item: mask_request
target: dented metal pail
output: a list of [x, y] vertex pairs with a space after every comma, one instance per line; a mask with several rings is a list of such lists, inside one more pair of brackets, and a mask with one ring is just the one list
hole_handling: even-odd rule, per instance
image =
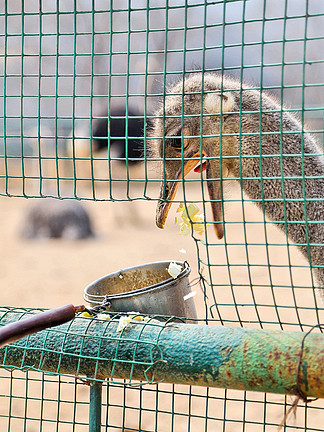
[[180, 273], [175, 279], [170, 276], [167, 269], [172, 261], [161, 261], [123, 269], [105, 276], [97, 280], [86, 287], [84, 291], [84, 299], [93, 307], [101, 304], [105, 298], [111, 303], [110, 307], [112, 311], [128, 312], [134, 311], [146, 314], [174, 316], [188, 318], [196, 318], [196, 312], [193, 298], [185, 299], [191, 291], [189, 281], [190, 267], [187, 262], [175, 262], [183, 268]]

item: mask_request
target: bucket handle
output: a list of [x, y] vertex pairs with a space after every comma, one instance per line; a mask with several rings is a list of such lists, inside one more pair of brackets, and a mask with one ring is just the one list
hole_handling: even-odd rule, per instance
[[86, 311], [91, 315], [95, 315], [101, 312], [109, 310], [111, 306], [111, 302], [109, 300], [109, 296], [107, 295], [105, 295], [104, 299], [100, 304], [95, 306], [91, 308], [86, 308]]

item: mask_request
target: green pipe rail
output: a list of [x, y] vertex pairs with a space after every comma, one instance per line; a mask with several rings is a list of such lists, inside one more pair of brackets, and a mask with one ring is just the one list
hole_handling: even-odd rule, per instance
[[[83, 377], [94, 381], [122, 379], [149, 382], [163, 382], [287, 394], [301, 395], [305, 398], [309, 397], [324, 398], [324, 335], [320, 333], [305, 333], [226, 327], [215, 325], [191, 324], [176, 323], [172, 321], [163, 322], [156, 319], [143, 320], [139, 315], [121, 330], [120, 325], [120, 315], [114, 316], [101, 314], [95, 318], [86, 318], [81, 314], [70, 322], [24, 338], [0, 349], [0, 366], [7, 368], [30, 369], [52, 373], [65, 374]], [[0, 326], [34, 313], [13, 309], [0, 313]]]

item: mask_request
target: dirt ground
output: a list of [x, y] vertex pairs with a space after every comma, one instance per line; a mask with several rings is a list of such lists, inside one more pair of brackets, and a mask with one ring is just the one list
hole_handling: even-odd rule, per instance
[[[171, 211], [166, 229], [160, 231], [154, 224], [156, 200], [137, 200], [130, 202], [83, 202], [84, 207], [90, 214], [95, 233], [95, 238], [80, 241], [62, 240], [25, 240], [21, 235], [27, 211], [33, 204], [33, 199], [0, 197], [0, 230], [0, 282], [2, 295], [1, 304], [5, 306], [50, 308], [69, 303], [78, 304], [83, 303], [83, 290], [88, 284], [104, 275], [129, 266], [168, 259], [189, 261], [192, 269], [191, 281], [197, 276], [197, 248], [190, 236], [181, 236], [173, 221], [176, 208]], [[216, 299], [224, 325], [240, 325], [240, 320], [245, 326], [260, 327], [260, 320], [265, 327], [299, 331], [299, 322], [305, 325], [316, 323], [315, 304], [317, 300], [309, 288], [310, 272], [302, 257], [292, 249], [286, 247], [281, 233], [269, 223], [265, 234], [262, 216], [249, 202], [244, 208], [245, 225], [238, 222], [242, 216], [241, 194], [237, 191], [231, 196], [232, 202], [227, 205], [226, 217], [229, 224], [226, 242], [219, 242], [210, 227], [208, 232], [212, 257], [210, 262], [216, 266], [210, 275], [216, 286]], [[242, 431], [275, 431], [283, 416], [284, 408], [282, 396], [211, 389], [192, 388], [191, 394], [186, 386], [161, 385], [157, 394], [155, 385], [141, 389], [126, 389], [112, 386], [107, 389], [104, 398], [105, 402], [109, 398], [109, 409], [103, 408], [103, 415], [109, 415], [109, 431], [129, 430], [158, 431]], [[290, 417], [287, 430], [320, 430], [324, 423], [323, 404], [317, 401], [310, 405], [306, 414], [304, 404], [300, 403], [296, 418]], [[54, 430], [51, 423], [60, 409], [60, 418], [71, 418], [71, 404], [65, 403], [58, 407], [54, 397], [53, 407], [48, 409], [48, 429], [45, 420], [42, 430]], [[76, 430], [87, 430], [87, 405], [80, 405]], [[195, 299], [198, 317], [205, 318], [205, 309], [202, 292], [197, 288]], [[77, 385], [79, 399], [87, 401], [88, 387]], [[204, 244], [199, 242], [198, 248], [202, 262], [207, 260]], [[193, 184], [190, 199], [199, 198], [200, 188]], [[158, 197], [158, 183], [152, 185], [149, 196]], [[299, 286], [293, 297], [290, 283], [292, 276]], [[39, 430], [39, 423], [31, 421], [27, 431]], [[142, 185], [133, 187], [134, 196], [141, 196]], [[17, 399], [17, 411], [23, 419], [24, 405], [20, 406]], [[142, 406], [141, 419], [136, 408], [140, 400]], [[7, 427], [7, 418], [0, 418], [0, 425]], [[214, 304], [214, 298], [209, 291], [209, 306]], [[62, 425], [60, 430], [72, 430], [69, 424]], [[6, 416], [6, 403], [0, 412]], [[250, 243], [247, 249], [244, 245], [244, 238]], [[32, 417], [37, 418], [39, 405]], [[250, 289], [249, 280], [254, 284], [254, 290]], [[272, 245], [264, 247], [265, 239]], [[21, 430], [18, 422], [14, 431]], [[267, 260], [271, 262], [271, 271], [267, 265]], [[254, 301], [259, 304], [259, 308], [254, 307]], [[90, 191], [85, 187], [84, 196]], [[66, 391], [73, 386], [66, 384]], [[204, 269], [206, 278], [211, 277]], [[50, 389], [53, 383], [46, 383]], [[243, 419], [246, 424], [243, 430]]]

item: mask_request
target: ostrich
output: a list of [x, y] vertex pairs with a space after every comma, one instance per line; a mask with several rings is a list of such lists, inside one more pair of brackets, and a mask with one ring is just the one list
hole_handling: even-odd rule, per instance
[[[90, 136], [92, 136], [93, 151], [97, 152], [108, 148], [108, 136], [110, 136], [110, 146], [117, 158], [128, 159], [128, 163], [133, 165], [141, 161], [144, 154], [144, 144], [143, 139], [144, 123], [143, 114], [138, 110], [133, 110], [129, 109], [126, 117], [126, 108], [123, 106], [111, 108], [109, 118], [107, 112], [92, 122], [92, 135], [90, 129], [90, 124], [83, 123], [77, 126], [76, 130], [72, 133], [67, 141], [67, 156], [72, 159], [73, 156], [77, 158], [86, 159], [90, 157], [91, 151], [91, 145]], [[127, 122], [127, 131], [126, 128], [126, 120]], [[88, 174], [81, 174], [85, 176]]]
[[[129, 109], [127, 115], [124, 107], [121, 107], [112, 109], [109, 123], [107, 113], [103, 118], [97, 119], [93, 122], [93, 140], [96, 150], [101, 150], [108, 147], [108, 136], [110, 133], [111, 146], [116, 148], [118, 151], [118, 157], [124, 158], [128, 157], [130, 163], [137, 163], [143, 156], [143, 151], [144, 147], [143, 140], [144, 121], [142, 115], [138, 112]], [[128, 139], [126, 143], [126, 136], [128, 136]], [[127, 126], [126, 123], [126, 119], [127, 118]]]
[[[159, 228], [163, 228], [169, 210], [176, 193], [180, 179], [193, 169], [198, 170], [206, 169], [207, 184], [216, 234], [220, 240], [223, 236], [223, 221], [221, 197], [222, 180], [227, 177], [237, 179], [248, 197], [253, 200], [278, 227], [287, 232], [290, 240], [295, 244], [310, 263], [318, 287], [324, 288], [324, 223], [324, 166], [321, 152], [313, 136], [306, 132], [302, 132], [302, 126], [298, 119], [281, 106], [271, 95], [259, 92], [235, 79], [215, 74], [197, 74], [188, 75], [185, 80], [170, 87], [167, 92], [164, 103], [157, 111], [150, 132], [150, 148], [152, 156], [165, 159], [164, 175], [156, 215], [156, 223]], [[324, 299], [324, 290], [320, 291]]]
[[94, 236], [90, 217], [80, 202], [72, 200], [59, 200], [47, 198], [45, 199], [37, 200], [31, 208], [24, 219], [24, 225], [22, 231], [22, 236], [29, 239], [37, 239], [64, 238], [70, 240], [80, 240]]

